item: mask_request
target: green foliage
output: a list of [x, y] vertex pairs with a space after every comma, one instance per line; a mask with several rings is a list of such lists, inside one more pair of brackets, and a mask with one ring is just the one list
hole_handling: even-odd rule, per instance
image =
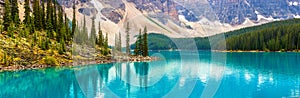
[[118, 41], [118, 51], [122, 52], [122, 44], [121, 35], [122, 37], [121, 32], [119, 32], [118, 38], [119, 36]]
[[84, 17], [82, 26], [80, 29], [77, 25], [75, 30], [74, 39], [75, 43], [82, 45], [89, 43], [88, 42], [88, 34], [86, 26], [86, 24], [85, 15]]
[[139, 49], [138, 51], [139, 47], [138, 42], [137, 40], [134, 45], [135, 45], [134, 51], [134, 55], [138, 55], [139, 53]]
[[53, 15], [52, 22], [53, 29], [55, 32], [59, 32], [58, 29], [58, 25], [57, 27], [58, 23], [57, 20], [58, 22], [57, 15], [57, 0], [53, 0], [53, 7], [51, 7], [53, 12], [52, 15], [53, 13], [52, 17]]
[[24, 28], [24, 31], [22, 31], [21, 36], [25, 38], [28, 38], [30, 33], [30, 29], [28, 28]]
[[31, 22], [30, 9], [31, 11], [30, 7], [30, 5], [29, 1], [31, 0], [25, 0], [24, 8], [25, 10], [24, 15], [25, 13], [23, 23], [27, 26], [31, 24], [31, 23], [30, 20]]
[[[37, 64], [45, 62], [45, 64], [54, 65], [59, 65], [55, 58], [59, 58], [59, 62], [63, 62], [67, 59], [69, 59], [70, 53], [66, 48], [71, 43], [73, 35], [77, 37], [73, 40], [76, 42], [80, 42], [80, 44], [93, 44], [94, 47], [96, 42], [100, 47], [96, 47], [105, 55], [109, 55], [110, 51], [108, 47], [108, 36], [107, 33], [105, 39], [102, 33], [101, 28], [99, 28], [99, 39], [97, 39], [96, 32], [95, 21], [93, 18], [93, 25], [91, 31], [91, 35], [89, 39], [88, 33], [89, 34], [86, 26], [86, 22], [85, 17], [82, 27], [79, 28], [76, 24], [75, 5], [74, 1], [74, 15], [72, 23], [72, 29], [69, 25], [69, 20], [64, 12], [62, 7], [57, 3], [57, 0], [47, 0], [47, 5], [45, 8], [45, 1], [35, 0], [32, 1], [32, 7], [33, 11], [31, 12], [30, 4], [31, 0], [25, 0], [24, 10], [24, 19], [21, 23], [19, 17], [18, 0], [5, 0], [5, 10], [3, 20], [3, 25], [1, 20], [0, 30], [4, 32], [0, 36], [4, 40], [8, 42], [0, 46], [1, 49], [5, 48], [7, 52], [4, 57], [2, 55], [0, 61], [3, 61], [7, 66], [15, 64], [23, 64], [27, 65], [29, 61], [31, 65], [32, 64]], [[51, 55], [51, 57], [44, 57], [47, 55]], [[78, 34], [74, 35], [75, 30]]]
[[115, 45], [114, 50], [117, 51], [121, 52], [122, 50], [122, 48], [121, 43], [122, 45], [121, 40], [121, 34], [119, 31], [119, 34], [115, 34]]
[[78, 26], [77, 25], [75, 30], [74, 37], [74, 42], [78, 44], [82, 44], [83, 42], [82, 38], [80, 37], [81, 35], [81, 31], [80, 31]]
[[102, 54], [106, 56], [109, 54], [109, 50], [108, 49], [104, 49], [103, 51], [102, 49]]
[[34, 47], [35, 46], [37, 41], [38, 41], [38, 34], [36, 30], [33, 35], [32, 41], [29, 43], [31, 43], [31, 47]]
[[13, 23], [10, 23], [10, 26], [8, 27], [7, 34], [8, 36], [14, 38], [15, 26]]
[[13, 23], [17, 26], [20, 24], [19, 13], [18, 4], [18, 0], [10, 0], [12, 1], [11, 4], [11, 15]]
[[101, 23], [99, 21], [99, 28], [98, 35], [98, 39], [97, 43], [99, 47], [103, 47], [104, 39], [103, 34], [101, 28]]
[[67, 16], [65, 12], [64, 18], [65, 22], [64, 20], [64, 30], [66, 33], [66, 38], [64, 38], [68, 41], [72, 41], [71, 40], [73, 36], [71, 32], [71, 29], [69, 27], [69, 18], [68, 20]]
[[11, 9], [10, 5], [11, 7], [11, 5], [9, 0], [5, 0], [5, 6], [4, 4], [5, 8], [3, 19], [5, 21], [3, 22], [4, 28], [4, 30], [8, 30], [8, 28], [12, 22]]
[[58, 66], [59, 65], [57, 61], [54, 57], [50, 56], [47, 56], [43, 58], [44, 63], [48, 65], [54, 66]]
[[92, 24], [90, 36], [89, 40], [90, 40], [89, 44], [91, 47], [95, 47], [96, 39], [96, 32], [95, 21], [95, 17], [92, 17]]
[[2, 33], [4, 31], [3, 20], [0, 20], [0, 25], [1, 23], [0, 28], [0, 33]]
[[8, 60], [7, 59], [7, 54], [4, 50], [4, 54], [2, 60], [4, 64], [4, 65], [8, 66], [9, 64]]
[[45, 14], [45, 5], [44, 0], [41, 0], [41, 8], [39, 14], [40, 12], [40, 19], [41, 23], [40, 21], [41, 27], [41, 28], [45, 30], [46, 28], [45, 24], [46, 25], [45, 17], [46, 19]]
[[[300, 19], [292, 19], [290, 20], [278, 21], [265, 24], [258, 26], [250, 27], [225, 33], [226, 43], [226, 48], [229, 50], [250, 50], [273, 51], [292, 51], [300, 49], [300, 29], [299, 31], [300, 23]], [[185, 46], [179, 49], [187, 49], [185, 50], [193, 49], [196, 47], [200, 50], [211, 50], [210, 42], [209, 37], [184, 38], [170, 38], [164, 35], [158, 34], [149, 34], [148, 39], [149, 43], [149, 50], [161, 50], [178, 49], [178, 46]], [[131, 46], [133, 49], [138, 43], [137, 41], [136, 44]], [[211, 38], [219, 35], [214, 36], [210, 37]], [[218, 43], [224, 43], [223, 41]]]
[[64, 54], [66, 51], [66, 47], [64, 39], [63, 38], [60, 42], [62, 43], [59, 43], [59, 47], [58, 50], [59, 54]]
[[86, 44], [88, 40], [88, 32], [86, 24], [86, 16], [84, 16], [83, 25], [81, 33], [83, 35], [81, 36], [83, 40], [83, 43]]
[[52, 31], [53, 30], [53, 26], [52, 22], [53, 18], [52, 20], [53, 16], [52, 12], [53, 14], [52, 6], [52, 0], [47, 0], [47, 7], [46, 12], [47, 16], [46, 17], [46, 28], [48, 31]]
[[135, 41], [135, 44], [134, 55], [141, 55], [145, 57], [148, 56], [148, 38], [147, 29], [145, 26], [143, 33], [143, 35], [141, 35], [141, 31], [142, 32], [140, 28], [139, 33], [136, 43]]
[[[74, 35], [75, 33], [76, 28], [75, 30], [76, 27], [76, 9], [75, 0], [74, 0], [73, 5], [73, 14], [72, 27], [72, 31], [71, 35]], [[100, 25], [100, 24], [99, 23], [99, 25]]]
[[58, 26], [56, 33], [57, 33], [56, 39], [59, 43], [64, 37], [65, 39], [66, 34], [64, 33], [67, 33], [65, 29], [63, 28], [65, 28], [63, 16], [62, 9], [63, 11], [62, 7], [59, 7], [58, 11], [59, 9], [58, 14], [58, 22], [57, 26]]
[[[279, 51], [283, 50], [288, 51], [299, 50], [298, 44], [300, 43], [299, 38], [300, 29], [299, 31], [300, 23], [299, 23], [295, 21], [299, 21], [298, 19], [294, 19], [292, 20], [284, 21], [275, 23], [277, 25], [272, 25], [270, 24], [275, 24], [273, 23], [268, 24], [272, 26], [268, 27], [258, 29], [245, 33], [234, 36], [232, 36], [226, 39], [227, 43], [227, 49], [230, 50], [259, 50], [263, 51], [267, 50], [274, 51]], [[290, 23], [291, 24], [286, 24], [286, 22]]]
[[[3, 51], [0, 55], [1, 56], [2, 53], [2, 57], [0, 57], [2, 59], [0, 61], [0, 65], [9, 66], [13, 63], [13, 60], [11, 56], [5, 51]], [[1, 52], [1, 51], [0, 50], [0, 52]]]
[[[108, 51], [108, 34], [106, 32], [106, 36], [104, 42], [104, 49], [107, 51]], [[107, 53], [108, 53], [109, 52], [107, 52]], [[107, 55], [107, 54], [106, 53], [106, 55]]]
[[42, 20], [41, 22], [42, 18], [41, 20], [42, 17], [40, 13], [41, 11], [40, 3], [39, 0], [34, 0], [33, 3], [33, 11], [34, 21], [34, 25], [37, 30], [41, 30], [42, 29], [41, 24], [42, 26]]
[[147, 32], [147, 28], [145, 26], [143, 34], [143, 46], [142, 50], [143, 48], [143, 53], [142, 53], [144, 57], [148, 56], [149, 55], [148, 52], [148, 39], [147, 34], [148, 36]]
[[50, 47], [50, 43], [51, 45], [49, 38], [44, 38], [40, 37], [39, 40], [39, 47], [43, 50], [48, 50]]
[[139, 34], [135, 43], [136, 43], [136, 46], [134, 51], [134, 55], [142, 55], [142, 48], [141, 50], [142, 46], [142, 42], [141, 29], [139, 30]]
[[260, 25], [256, 26], [248, 27], [236, 30], [223, 33], [224, 34], [226, 38], [233, 36], [234, 36], [246, 33], [259, 30], [266, 28], [272, 27], [283, 26], [292, 24], [296, 24], [300, 23], [300, 19], [289, 19], [291, 20], [276, 21]]
[[129, 22], [127, 22], [126, 29], [125, 34], [126, 32], [126, 54], [129, 55], [130, 53], [130, 43], [129, 45], [130, 40], [130, 36], [129, 31], [130, 31]]

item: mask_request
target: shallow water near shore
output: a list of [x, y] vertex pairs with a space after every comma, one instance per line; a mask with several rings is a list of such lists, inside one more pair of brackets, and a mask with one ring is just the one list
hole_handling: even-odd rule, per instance
[[278, 98], [281, 97], [300, 97], [300, 53], [288, 52], [289, 53], [269, 52], [253, 52], [231, 53], [203, 51], [151, 51], [150, 55], [160, 57], [161, 60], [149, 62], [121, 63], [115, 63], [86, 66], [65, 67], [61, 67], [32, 70], [27, 70], [12, 72], [0, 72], [0, 97], [12, 98], [27, 97], [31, 98], [34, 97], [63, 97], [67, 98], [72, 97], [85, 97], [89, 98], [96, 97], [103, 97], [107, 98], [116, 97], [141, 97], [145, 98], [170, 97], [172, 98], [177, 97], [211, 97], [222, 98], [226, 97], [231, 98], [258, 97]]

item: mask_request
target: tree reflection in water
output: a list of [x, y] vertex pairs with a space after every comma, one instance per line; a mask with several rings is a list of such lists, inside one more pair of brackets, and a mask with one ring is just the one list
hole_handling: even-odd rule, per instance
[[143, 62], [141, 63], [134, 63], [134, 65], [135, 71], [139, 78], [139, 80], [140, 88], [144, 87], [146, 91], [147, 89], [148, 75], [149, 67], [149, 63], [147, 62]]

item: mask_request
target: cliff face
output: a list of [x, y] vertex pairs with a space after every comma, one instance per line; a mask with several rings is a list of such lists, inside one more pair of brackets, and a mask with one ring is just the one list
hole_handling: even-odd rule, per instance
[[[279, 19], [283, 19], [294, 18], [294, 16], [299, 14], [300, 10], [298, 4], [300, 3], [295, 1], [289, 0], [209, 0], [209, 2], [211, 6], [214, 10], [222, 23], [228, 23], [233, 25], [237, 25], [242, 24], [245, 20], [247, 18], [253, 21], [258, 22], [259, 18], [262, 18], [259, 16], [262, 16], [266, 18]], [[297, 3], [294, 5], [289, 3], [295, 3], [293, 2]]]
[[178, 15], [184, 15], [187, 21], [194, 22], [198, 21], [202, 18], [206, 18], [210, 20], [216, 20], [214, 16], [209, 16], [214, 13], [218, 19], [222, 23], [227, 23], [231, 25], [240, 25], [248, 19], [255, 23], [259, 23], [261, 18], [280, 19], [285, 19], [294, 18], [300, 14], [300, 1], [296, 0], [126, 0], [135, 4], [137, 9], [148, 12], [158, 13], [162, 13], [171, 17], [176, 20], [178, 20]]
[[188, 21], [192, 21], [194, 22], [198, 21], [198, 20], [191, 11], [188, 10], [183, 6], [179, 4], [172, 0], [128, 0], [126, 1], [131, 2], [135, 4], [137, 9], [142, 10], [140, 11], [145, 11], [147, 13], [155, 13], [157, 14], [162, 13], [162, 14], [170, 16], [173, 19], [179, 21], [179, 15], [184, 15]]

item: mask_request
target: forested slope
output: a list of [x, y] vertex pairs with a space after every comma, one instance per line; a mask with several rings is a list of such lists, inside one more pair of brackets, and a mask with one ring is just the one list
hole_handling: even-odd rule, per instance
[[[235, 50], [248, 51], [252, 50], [265, 51], [296, 51], [300, 49], [300, 19], [291, 19], [289, 20], [277, 21], [257, 26], [250, 27], [224, 33], [221, 36], [225, 35], [226, 41], [226, 46], [227, 50]], [[221, 35], [220, 34], [209, 37], [184, 38], [170, 38], [166, 36], [159, 34], [149, 34], [149, 50], [161, 50], [178, 49], [178, 45], [185, 45], [185, 47], [179, 49], [194, 49], [195, 46], [199, 50], [211, 50], [209, 38], [215, 37]]]

